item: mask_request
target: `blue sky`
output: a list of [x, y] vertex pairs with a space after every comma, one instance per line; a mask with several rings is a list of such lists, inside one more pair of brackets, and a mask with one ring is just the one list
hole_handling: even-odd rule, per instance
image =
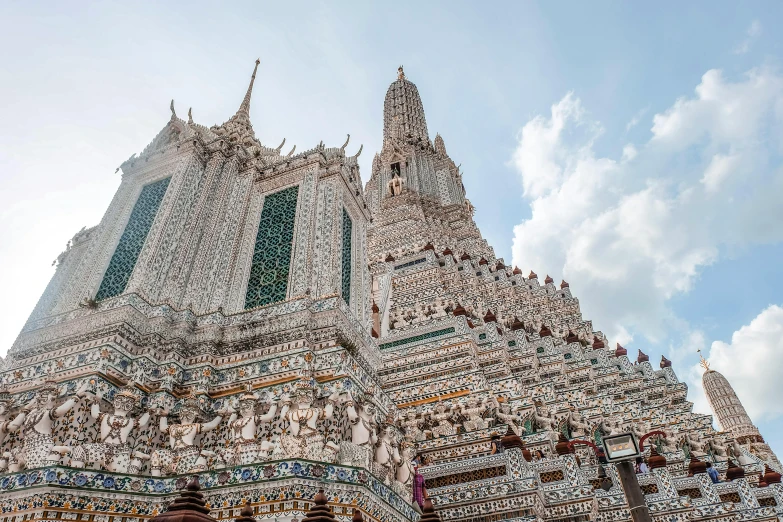
[[380, 148], [383, 96], [400, 63], [422, 94], [431, 136], [440, 132], [453, 159], [462, 165], [468, 195], [477, 208], [476, 220], [498, 255], [538, 274], [568, 279], [586, 318], [633, 354], [640, 347], [657, 363], [662, 353], [673, 360], [680, 378], [689, 382], [696, 408], [708, 412], [699, 388], [696, 349], [701, 348], [734, 385], [772, 447], [783, 451], [783, 409], [773, 385], [783, 379], [783, 280], [779, 267], [783, 255], [782, 142], [783, 104], [782, 40], [774, 23], [783, 18], [780, 2], [676, 2], [650, 4], [609, 2], [511, 3], [489, 7], [467, 2], [398, 2], [391, 4], [234, 3], [215, 10], [215, 3], [5, 3], [0, 6], [0, 43], [7, 51], [0, 74], [0, 285], [4, 291], [0, 327], [0, 354], [8, 349], [53, 272], [51, 263], [77, 230], [98, 223], [119, 183], [118, 164], [147, 145], [168, 119], [171, 98], [181, 116], [192, 106], [195, 121], [208, 125], [226, 121], [238, 108], [256, 57], [262, 60], [250, 113], [257, 134], [265, 144], [310, 148], [320, 141], [339, 146], [350, 132], [352, 151], [363, 142], [362, 173], [366, 181], [372, 154]]

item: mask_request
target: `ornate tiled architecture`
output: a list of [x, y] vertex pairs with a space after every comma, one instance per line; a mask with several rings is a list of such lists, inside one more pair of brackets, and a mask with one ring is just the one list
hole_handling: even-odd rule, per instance
[[[411, 495], [416, 473], [424, 477], [430, 498], [442, 520], [630, 521], [630, 512], [613, 466], [600, 467], [593, 449], [605, 435], [631, 430], [644, 440], [652, 471], [638, 477], [655, 520], [776, 520], [783, 510], [779, 465], [720, 373], [705, 373], [705, 387], [726, 432], [715, 432], [711, 417], [694, 413], [686, 389], [664, 357], [656, 370], [641, 351], [633, 362], [623, 347], [609, 348], [605, 336], [582, 317], [568, 284], [506, 266], [480, 234], [457, 167], [439, 134], [431, 141], [419, 92], [400, 69], [384, 100], [384, 139], [366, 186], [362, 186], [356, 154], [322, 144], [298, 154], [262, 144], [255, 136], [249, 114], [255, 71], [239, 110], [224, 124], [208, 127], [178, 117], [171, 103], [171, 118], [143, 152], [122, 163], [122, 184], [99, 225], [76, 234], [58, 260], [56, 272], [8, 355], [0, 374], [0, 519], [138, 522], [157, 516], [196, 474], [212, 516], [222, 520], [239, 516], [282, 521], [304, 518], [322, 488], [337, 520], [415, 521], [422, 516]], [[727, 481], [713, 485], [703, 461], [710, 461]], [[502, 453], [491, 453], [489, 440], [504, 433]], [[425, 462], [417, 471], [412, 464], [415, 454]], [[435, 517], [427, 501], [423, 520]]]

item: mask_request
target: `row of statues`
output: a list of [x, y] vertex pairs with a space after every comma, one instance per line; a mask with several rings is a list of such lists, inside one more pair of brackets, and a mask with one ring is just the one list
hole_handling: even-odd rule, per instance
[[[278, 459], [297, 458], [364, 467], [386, 482], [406, 493], [412, 484], [415, 443], [426, 439], [427, 435], [421, 427], [426, 418], [432, 437], [456, 435], [455, 416], [460, 415], [465, 431], [483, 430], [491, 426], [486, 412], [494, 410], [494, 417], [520, 435], [526, 434], [526, 424], [551, 433], [554, 442], [565, 424], [573, 437], [590, 436], [597, 430], [605, 435], [614, 434], [630, 429], [640, 438], [646, 427], [635, 422], [626, 427], [617, 419], [606, 418], [593, 427], [574, 409], [559, 417], [552, 411], [542, 415], [537, 408], [522, 408], [490, 398], [467, 397], [464, 403], [455, 405], [439, 402], [420, 419], [412, 408], [400, 420], [389, 414], [381, 420], [381, 412], [371, 394], [332, 393], [321, 405], [316, 405], [314, 379], [303, 377], [295, 385], [291, 396], [283, 395], [279, 401], [261, 399], [249, 388], [237, 398], [233, 406], [228, 400], [209, 422], [200, 422], [201, 408], [199, 399], [193, 394], [182, 401], [177, 422], [169, 422], [170, 411], [158, 409], [145, 410], [137, 417], [130, 416], [140, 403], [133, 381], [116, 391], [112, 399], [112, 412], [101, 411], [101, 395], [90, 391], [90, 383], [85, 383], [57, 407], [59, 392], [56, 382], [48, 381], [36, 391], [34, 398], [10, 419], [10, 397], [0, 393], [0, 447], [11, 433], [19, 432], [21, 443], [1, 454], [0, 471], [14, 471], [56, 465], [69, 453], [71, 466], [100, 468], [117, 473], [140, 473], [147, 460], [152, 476], [192, 473], [208, 469], [210, 460], [217, 466], [231, 467]], [[69, 446], [57, 445], [53, 433], [55, 420], [64, 417], [81, 400], [89, 401], [89, 414], [95, 419], [96, 440]], [[718, 456], [741, 455], [741, 448], [724, 446], [713, 440], [704, 440], [696, 432], [672, 433], [654, 441], [662, 451], [671, 452], [684, 448], [696, 455], [708, 453]], [[158, 428], [169, 444], [148, 454], [132, 448], [130, 442], [133, 430], [146, 427], [154, 415], [158, 418]], [[332, 419], [339, 404], [350, 430], [350, 440], [335, 441], [327, 439], [322, 421]], [[211, 451], [200, 447], [196, 436], [217, 429], [225, 421], [229, 435], [227, 446]], [[284, 428], [277, 438], [258, 439], [260, 426], [276, 419], [283, 421]], [[265, 414], [258, 413], [262, 402], [269, 406]]]
[[[58, 465], [64, 455], [70, 455], [70, 466], [99, 468], [118, 473], [140, 473], [145, 462], [149, 460], [150, 474], [156, 476], [191, 473], [207, 470], [210, 458], [226, 466], [246, 465], [272, 459], [299, 458], [364, 466], [390, 484], [394, 483], [404, 491], [412, 484], [413, 443], [402, 440], [393, 416], [387, 416], [383, 422], [378, 422], [378, 408], [369, 396], [357, 401], [349, 394], [340, 395], [336, 392], [327, 398], [323, 406], [315, 406], [314, 380], [302, 377], [294, 388], [293, 396], [283, 395], [279, 402], [270, 399], [268, 412], [258, 414], [262, 401], [250, 388], [240, 395], [233, 407], [228, 400], [210, 421], [198, 421], [201, 410], [199, 399], [194, 394], [182, 400], [177, 422], [169, 422], [170, 411], [158, 409], [147, 410], [137, 417], [130, 416], [140, 401], [133, 382], [116, 391], [112, 399], [112, 411], [103, 411], [100, 405], [103, 396], [90, 391], [90, 383], [85, 383], [60, 406], [55, 406], [59, 395], [56, 382], [48, 381], [36, 391], [34, 399], [11, 420], [9, 416], [10, 398], [0, 398], [0, 445], [9, 433], [20, 432], [21, 443], [4, 453], [0, 462], [0, 471], [13, 471]], [[95, 420], [96, 440], [70, 446], [55, 445], [54, 422], [68, 413], [81, 400], [89, 402], [89, 413]], [[153, 416], [157, 416], [160, 433], [167, 438], [168, 445], [149, 454], [133, 449], [130, 443], [134, 430], [146, 427]], [[333, 418], [336, 406], [341, 403], [350, 428], [350, 441], [335, 442], [326, 438], [320, 422]], [[200, 448], [196, 436], [216, 429], [225, 419], [228, 430], [230, 444], [213, 452]], [[287, 421], [287, 427], [276, 440], [258, 440], [259, 427], [277, 418]]]

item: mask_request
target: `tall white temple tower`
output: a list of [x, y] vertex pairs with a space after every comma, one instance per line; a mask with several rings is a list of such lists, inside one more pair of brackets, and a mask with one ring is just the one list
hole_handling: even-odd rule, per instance
[[[172, 101], [170, 118], [145, 150], [122, 163], [122, 183], [98, 226], [78, 232], [58, 259], [57, 271], [0, 368], [0, 521], [144, 522], [158, 514], [198, 474], [211, 514], [221, 520], [251, 516], [278, 522], [301, 520], [322, 489], [336, 519], [375, 522], [418, 522], [422, 479], [441, 519], [464, 522], [603, 522], [631, 520], [631, 513], [613, 466], [601, 466], [594, 450], [606, 435], [632, 431], [642, 441], [653, 472], [638, 475], [647, 504], [657, 521], [770, 521], [783, 516], [783, 493], [778, 464], [722, 375], [708, 371], [703, 381], [725, 432], [714, 431], [711, 417], [693, 412], [686, 387], [665, 357], [655, 368], [641, 351], [633, 361], [619, 344], [615, 349], [582, 313], [568, 283], [507, 266], [480, 233], [462, 183], [462, 174], [439, 134], [431, 140], [419, 91], [400, 68], [383, 102], [383, 146], [363, 187], [355, 154], [321, 143], [302, 152], [264, 145], [256, 138], [249, 114], [258, 62], [238, 111], [224, 123], [208, 127], [177, 115]], [[716, 485], [706, 476], [706, 460], [728, 480]], [[492, 453], [500, 438], [504, 452]]]
[[701, 364], [705, 371], [702, 376], [702, 384], [710, 406], [716, 416], [721, 428], [730, 434], [738, 443], [747, 445], [764, 459], [771, 459], [777, 462], [777, 458], [770, 448], [765, 442], [758, 429], [753, 423], [733, 388], [725, 376], [714, 370], [710, 369], [709, 365], [705, 359], [701, 358]]

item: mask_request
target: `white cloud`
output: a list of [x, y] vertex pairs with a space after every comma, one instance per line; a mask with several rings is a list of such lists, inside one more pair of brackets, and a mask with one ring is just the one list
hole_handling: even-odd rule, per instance
[[722, 249], [783, 240], [783, 208], [776, 197], [783, 189], [783, 170], [774, 136], [778, 136], [783, 118], [783, 77], [771, 69], [755, 69], [736, 82], [727, 81], [717, 69], [706, 72], [692, 97], [683, 97], [652, 119], [652, 138], [644, 145], [625, 145], [619, 159], [595, 156], [593, 144], [603, 131], [601, 125], [590, 120], [579, 99], [571, 92], [551, 108], [551, 115], [535, 117], [522, 128], [513, 161], [521, 175], [525, 194], [531, 206], [531, 217], [514, 228], [513, 259], [521, 268], [562, 273], [580, 298], [585, 316], [609, 335], [627, 338], [640, 334], [655, 342], [667, 337], [673, 324], [683, 331], [682, 322], [670, 312], [667, 301], [673, 296], [690, 290], [703, 267], [719, 260]]
[[647, 112], [650, 108], [643, 108], [635, 114], [632, 118], [626, 125], [626, 132], [630, 131], [630, 130], [641, 122], [643, 117]]
[[629, 143], [623, 148], [622, 155], [622, 161], [631, 161], [636, 157], [637, 153], [637, 149], [633, 144]]
[[[708, 359], [711, 368], [720, 372], [728, 379], [753, 421], [771, 420], [783, 415], [783, 405], [776, 393], [770, 393], [769, 384], [783, 382], [783, 366], [780, 362], [780, 358], [783, 353], [783, 306], [772, 305], [764, 310], [749, 323], [733, 333], [730, 342], [716, 341], [712, 343]], [[706, 403], [700, 384], [702, 370], [698, 366], [691, 369], [691, 375], [697, 375], [697, 379], [692, 378], [692, 387], [697, 393], [693, 399], [703, 411]]]
[[561, 183], [563, 174], [561, 163], [563, 158], [558, 155], [558, 148], [554, 146], [560, 139], [562, 133], [567, 124], [578, 124], [582, 121], [583, 113], [580, 100], [574, 97], [572, 93], [568, 93], [563, 99], [551, 108], [551, 119], [539, 117], [532, 120], [521, 130], [520, 145], [515, 151], [513, 160], [518, 169], [523, 171], [524, 189], [526, 195], [537, 196], [547, 192]]
[[732, 172], [736, 172], [740, 159], [737, 155], [729, 155], [717, 154], [714, 155], [701, 180], [708, 192], [717, 192], [722, 183]]
[[741, 43], [736, 46], [734, 50], [734, 54], [744, 54], [748, 52], [754, 40], [761, 34], [762, 30], [761, 24], [758, 20], [754, 20], [751, 24], [746, 33], [746, 37]]

